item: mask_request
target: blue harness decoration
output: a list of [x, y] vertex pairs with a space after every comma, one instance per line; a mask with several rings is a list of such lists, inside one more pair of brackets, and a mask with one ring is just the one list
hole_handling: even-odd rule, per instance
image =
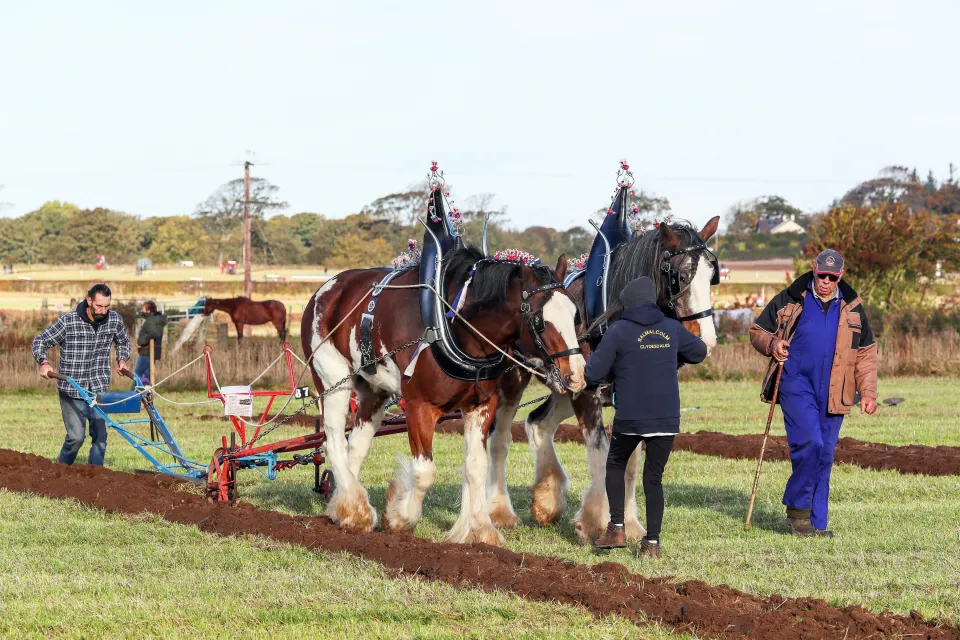
[[451, 220], [459, 220], [459, 210], [453, 207], [450, 212], [445, 211], [443, 173], [438, 171], [434, 162], [429, 178], [431, 187], [419, 274], [419, 283], [432, 286], [434, 290], [422, 288], [420, 292], [421, 317], [425, 328], [425, 341], [430, 344], [432, 353], [439, 366], [449, 376], [456, 379], [478, 381], [495, 379], [504, 369], [504, 356], [499, 353], [483, 358], [475, 358], [463, 352], [456, 343], [440, 297], [446, 289], [444, 254], [463, 246], [463, 239]]
[[[585, 271], [584, 296], [586, 319], [588, 326], [607, 311], [608, 293], [607, 289], [608, 273], [612, 252], [620, 245], [629, 241], [633, 235], [628, 219], [627, 194], [633, 183], [633, 174], [624, 168], [621, 172], [621, 178], [606, 217], [602, 224], [598, 227], [591, 221], [598, 232], [591, 247]], [[576, 274], [570, 282], [580, 275]]]

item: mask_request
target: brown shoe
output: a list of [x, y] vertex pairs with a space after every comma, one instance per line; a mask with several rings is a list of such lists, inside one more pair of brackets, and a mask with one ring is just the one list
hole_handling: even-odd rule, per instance
[[661, 555], [661, 547], [659, 541], [651, 541], [644, 537], [641, 541], [639, 551], [637, 555], [642, 556], [646, 555], [654, 559], [660, 559]]
[[833, 532], [829, 530], [825, 530], [815, 529], [814, 535], [817, 537], [821, 537], [825, 538], [832, 539], [834, 536]]
[[625, 530], [623, 526], [617, 526], [610, 522], [605, 532], [593, 544], [595, 548], [602, 549], [606, 549], [623, 548], [627, 546], [626, 543]]
[[810, 521], [810, 510], [793, 509], [787, 508], [787, 521], [793, 535], [800, 537], [814, 537], [816, 530]]

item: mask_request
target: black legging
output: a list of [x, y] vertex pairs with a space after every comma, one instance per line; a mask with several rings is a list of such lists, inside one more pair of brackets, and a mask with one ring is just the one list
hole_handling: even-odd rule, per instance
[[625, 494], [624, 477], [628, 460], [642, 440], [646, 440], [646, 454], [643, 467], [642, 482], [645, 496], [647, 539], [658, 541], [661, 529], [664, 510], [664, 501], [662, 485], [662, 476], [676, 436], [664, 436], [648, 437], [613, 433], [606, 466], [606, 488], [610, 510], [611, 522], [620, 525], [624, 523], [624, 510]]

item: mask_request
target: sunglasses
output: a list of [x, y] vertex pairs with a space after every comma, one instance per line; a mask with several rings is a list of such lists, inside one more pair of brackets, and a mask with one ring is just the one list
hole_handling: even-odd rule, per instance
[[818, 279], [825, 280], [829, 279], [832, 282], [837, 282], [841, 277], [838, 275], [823, 273], [816, 273]]

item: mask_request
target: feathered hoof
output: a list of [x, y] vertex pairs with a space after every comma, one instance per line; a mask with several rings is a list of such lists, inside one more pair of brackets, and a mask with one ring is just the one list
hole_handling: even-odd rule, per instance
[[505, 541], [501, 533], [493, 525], [483, 525], [481, 527], [471, 530], [463, 541], [466, 544], [482, 543], [494, 546], [503, 546]]
[[563, 482], [559, 482], [557, 476], [549, 476], [531, 489], [532, 498], [531, 511], [536, 521], [542, 526], [546, 527], [557, 523], [563, 515], [566, 508], [566, 495]]
[[351, 532], [360, 533], [366, 533], [371, 531], [377, 526], [377, 511], [369, 504], [364, 491], [359, 497], [352, 500], [345, 499], [335, 494], [326, 511], [326, 515], [342, 528]]
[[501, 503], [496, 503], [492, 508], [490, 512], [490, 517], [494, 526], [499, 529], [515, 529], [519, 522], [519, 517], [513, 512], [512, 508], [509, 504]]
[[641, 539], [645, 536], [646, 532], [645, 528], [635, 519], [626, 519], [624, 525], [625, 533], [627, 541], [636, 541]]

